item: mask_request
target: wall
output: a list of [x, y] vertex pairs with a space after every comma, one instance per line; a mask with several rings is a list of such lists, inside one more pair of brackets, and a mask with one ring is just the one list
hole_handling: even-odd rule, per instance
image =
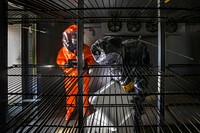
[[190, 52], [191, 56], [195, 59], [190, 63], [193, 63], [200, 64], [200, 51], [199, 53], [200, 47], [200, 24], [194, 23], [196, 24], [191, 24], [187, 25], [186, 29], [186, 33], [188, 37], [188, 41], [190, 46], [191, 46], [190, 48]]
[[[14, 64], [21, 64], [21, 25], [19, 24], [16, 24], [12, 25], [8, 25], [8, 67], [12, 66]], [[9, 105], [12, 105], [19, 102], [22, 98], [22, 96], [21, 95], [15, 96], [14, 100], [13, 97], [9, 95], [8, 97], [8, 101]], [[13, 83], [16, 83], [16, 78], [11, 78], [13, 77], [8, 76], [8, 93], [9, 93], [13, 92], [12, 87], [13, 89]], [[9, 112], [10, 116], [12, 116], [17, 115], [15, 114], [23, 109], [19, 106], [12, 106], [12, 109], [8, 110], [12, 112]], [[21, 77], [17, 77], [18, 85], [19, 86], [15, 88], [18, 93], [21, 93], [22, 90], [20, 89], [22, 88], [21, 83]], [[21, 74], [20, 70], [19, 72], [19, 76]]]
[[14, 64], [21, 64], [21, 25], [19, 24], [16, 24], [12, 25], [8, 25], [8, 66], [12, 66]]
[[200, 46], [200, 25], [198, 24], [186, 24], [185, 27], [185, 32], [182, 34], [176, 35], [168, 35], [166, 41], [167, 46], [166, 48], [174, 51], [182, 55], [184, 55], [184, 57], [179, 55], [168, 52], [167, 53], [166, 63], [169, 64], [195, 64], [200, 63], [200, 56], [199, 52]]
[[98, 39], [103, 37], [103, 32], [101, 24], [97, 23], [93, 24], [84, 24], [84, 43], [90, 46], [97, 40], [98, 40]]
[[190, 37], [187, 30], [188, 26], [189, 25], [180, 26], [179, 24], [179, 30], [182, 31], [177, 34], [167, 34], [166, 37], [166, 64], [186, 64], [193, 63], [193, 58], [194, 60], [192, 53], [192, 49], [193, 45], [189, 38], [191, 38]]
[[62, 33], [69, 25], [68, 23], [64, 24], [55, 23], [42, 23], [37, 25], [37, 29], [41, 31], [45, 31], [45, 33], [39, 32], [37, 32], [37, 64], [56, 64], [56, 57], [59, 50], [62, 46]]

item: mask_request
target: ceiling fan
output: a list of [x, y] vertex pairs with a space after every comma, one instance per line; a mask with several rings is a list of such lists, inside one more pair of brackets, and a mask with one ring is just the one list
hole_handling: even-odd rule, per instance
[[128, 31], [135, 32], [139, 31], [141, 27], [141, 23], [138, 21], [132, 22], [134, 21], [131, 21], [127, 23], [127, 25]]
[[111, 21], [109, 22], [108, 23], [108, 27], [109, 31], [116, 32], [120, 31], [122, 26], [122, 23], [119, 21]]
[[151, 21], [147, 22], [145, 26], [146, 26], [146, 30], [153, 33], [158, 31], [158, 26], [157, 22], [154, 22]]

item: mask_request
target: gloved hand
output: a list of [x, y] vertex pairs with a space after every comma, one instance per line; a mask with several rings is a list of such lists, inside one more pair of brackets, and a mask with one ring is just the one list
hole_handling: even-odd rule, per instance
[[[139, 97], [146, 97], [144, 95], [146, 92], [146, 87], [144, 86], [146, 86], [144, 82], [144, 79], [136, 79], [134, 83], [135, 92], [137, 93]], [[143, 101], [142, 98], [141, 100]]]
[[85, 60], [84, 62], [84, 70], [86, 73], [87, 74], [91, 74], [89, 73], [90, 67], [89, 69], [88, 64]]
[[76, 46], [72, 43], [71, 42], [67, 42], [67, 48], [70, 52], [74, 53], [74, 51], [76, 48]]
[[67, 68], [74, 67], [74, 65], [73, 60], [68, 60], [68, 62], [63, 66]]
[[122, 77], [120, 83], [122, 87], [122, 89], [128, 93], [133, 92], [135, 91], [134, 84], [134, 82], [128, 77], [124, 78], [126, 77]]

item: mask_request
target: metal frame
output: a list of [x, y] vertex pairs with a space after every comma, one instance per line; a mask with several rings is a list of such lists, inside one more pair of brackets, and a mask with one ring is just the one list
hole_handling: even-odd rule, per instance
[[[78, 49], [77, 47], [78, 54], [77, 52], [78, 58], [78, 78], [79, 76], [78, 81], [78, 95], [81, 95], [77, 97], [77, 104], [79, 107], [77, 108], [78, 112], [78, 124], [80, 131], [79, 129], [79, 133], [83, 132], [84, 131], [80, 129], [83, 129], [83, 123], [84, 125], [83, 120], [84, 120], [83, 117], [83, 104], [84, 102], [82, 94], [83, 96], [83, 72], [84, 62], [83, 64], [84, 58], [83, 47], [84, 41], [83, 43], [84, 38], [83, 35], [84, 37], [83, 24], [82, 20], [84, 13], [83, 11], [78, 11], [78, 14], [80, 18], [78, 20]], [[81, 8], [83, 7], [84, 1], [85, 0], [78, 0], [78, 7]]]
[[[12, 131], [27, 132], [46, 132], [50, 131], [55, 132], [78, 132], [82, 131], [90, 133], [95, 131], [100, 132], [124, 132], [128, 133], [133, 131], [138, 132], [157, 132], [157, 128], [159, 127], [160, 132], [196, 132], [200, 131], [200, 127], [199, 122], [200, 118], [199, 113], [200, 102], [199, 95], [200, 95], [199, 90], [200, 86], [176, 75], [170, 72], [168, 74], [160, 72], [157, 67], [149, 66], [124, 66], [126, 70], [130, 70], [134, 67], [137, 74], [144, 78], [148, 78], [149, 82], [144, 82], [142, 86], [147, 86], [147, 94], [143, 95], [147, 98], [144, 103], [139, 101], [140, 105], [144, 106], [144, 113], [139, 120], [137, 124], [135, 123], [134, 110], [140, 110], [140, 107], [135, 106], [134, 102], [130, 102], [130, 98], [136, 94], [132, 93], [126, 93], [122, 90], [117, 82], [115, 82], [109, 87], [105, 87], [105, 82], [110, 84], [112, 82], [111, 77], [114, 77], [108, 73], [109, 66], [93, 66], [89, 67], [94, 70], [91, 76], [91, 84], [90, 88], [99, 88], [100, 90], [95, 92], [91, 91], [89, 94], [91, 103], [97, 110], [95, 113], [88, 117], [83, 114], [83, 117], [81, 127], [79, 124], [79, 119], [82, 115], [78, 114], [73, 118], [68, 121], [65, 120], [65, 106], [72, 106], [65, 104], [65, 99], [68, 94], [64, 94], [65, 91], [63, 82], [66, 77], [72, 86], [80, 81], [75, 79], [76, 77], [67, 76], [61, 71], [59, 67], [53, 66], [26, 66], [30, 69], [36, 69], [41, 72], [40, 74], [26, 75], [26, 77], [30, 77], [32, 81], [29, 85], [41, 83], [40, 85], [36, 85], [36, 89], [41, 86], [41, 94], [29, 92], [25, 95], [38, 95], [37, 99], [36, 99], [22, 110], [17, 110], [17, 108], [12, 108], [22, 106], [20, 101], [16, 97], [23, 94], [15, 89], [20, 87], [20, 82], [19, 78], [23, 76], [20, 73], [22, 66], [14, 66], [8, 70], [8, 78], [15, 79], [10, 86], [8, 95], [13, 101], [9, 106], [9, 112], [15, 112], [15, 115], [9, 117], [5, 131], [6, 132]], [[157, 104], [157, 96], [160, 95], [165, 97], [165, 104], [160, 103], [165, 113], [165, 117], [162, 117], [162, 123], [159, 123], [159, 119], [157, 117], [160, 113]], [[157, 78], [158, 76], [165, 77], [165, 85], [164, 87], [162, 81], [161, 88], [165, 87], [165, 88], [165, 92], [157, 92], [157, 87], [158, 83]], [[99, 87], [94, 79], [98, 79], [100, 85]], [[79, 94], [75, 96], [81, 97], [86, 95]], [[110, 124], [103, 123], [106, 121], [110, 122]], [[131, 73], [129, 77], [135, 77]]]
[[1, 33], [0, 42], [1, 42], [0, 47], [0, 57], [1, 61], [0, 66], [0, 84], [1, 88], [0, 99], [0, 117], [1, 115], [0, 127], [1, 129], [5, 126], [7, 117], [7, 96], [8, 89], [7, 82], [7, 57], [8, 59], [7, 52], [7, 29], [8, 25], [7, 18], [7, 2], [5, 0], [1, 0], [3, 1], [0, 1], [0, 35]]
[[[50, 71], [48, 67], [34, 66], [30, 66], [24, 62], [26, 69], [35, 69], [38, 71], [44, 70], [48, 73], [39, 73], [33, 76], [28, 73], [18, 74], [24, 67], [17, 66], [9, 69], [7, 76], [7, 68], [7, 24], [24, 23], [54, 22], [61, 23], [71, 22], [73, 20], [78, 20], [79, 30], [79, 44], [78, 55], [79, 63], [78, 67], [79, 71], [79, 79], [84, 78], [81, 76], [83, 67], [82, 60], [82, 49], [83, 27], [83, 23], [103, 22], [107, 22], [114, 18], [116, 21], [139, 21], [146, 22], [153, 20], [159, 23], [159, 38], [160, 62], [162, 72], [165, 68], [164, 59], [164, 55], [165, 51], [164, 44], [163, 22], [170, 20], [176, 22], [200, 22], [199, 9], [200, 1], [196, 0], [192, 2], [188, 1], [185, 3], [181, 0], [171, 1], [167, 4], [162, 3], [162, 6], [157, 7], [158, 3], [153, 0], [146, 2], [139, 0], [134, 1], [130, 0], [126, 1], [120, 0], [113, 1], [109, 0], [92, 1], [88, 0], [83, 2], [83, 0], [74, 1], [52, 0], [45, 0], [41, 1], [33, 0], [1, 0], [0, 4], [1, 10], [0, 14], [1, 38], [1, 58], [3, 62], [0, 66], [1, 73], [1, 77], [2, 92], [0, 96], [1, 100], [1, 127], [5, 127], [2, 132], [13, 131], [29, 132], [32, 131], [40, 132], [57, 131], [62, 129], [62, 132], [70, 132], [77, 131], [81, 132], [86, 131], [92, 132], [92, 128], [101, 131], [101, 129], [108, 128], [106, 131], [110, 132], [109, 128], [116, 127], [116, 132], [122, 131], [127, 132], [135, 130], [137, 132], [143, 132], [150, 129], [150, 132], [163, 132], [167, 131], [171, 132], [175, 131], [188, 132], [194, 131], [199, 132], [199, 122], [200, 118], [199, 113], [199, 85], [193, 82], [188, 81], [176, 75], [172, 74], [167, 75], [159, 71], [158, 69], [151, 66], [137, 66], [137, 72], [143, 77], [151, 77], [152, 83], [148, 85], [148, 91], [147, 95], [150, 99], [145, 103], [141, 103], [147, 110], [138, 123], [134, 123], [133, 117], [122, 125], [115, 123], [115, 125], [85, 125], [87, 120], [82, 111], [83, 101], [82, 86], [83, 82], [80, 80], [77, 81], [72, 77], [64, 75], [58, 72], [59, 68], [52, 66]], [[67, 121], [64, 120], [65, 108], [65, 99], [68, 95], [63, 93], [63, 79], [67, 77], [75, 84], [79, 82], [79, 92], [78, 96], [80, 105], [78, 119]], [[114, 98], [116, 103], [118, 97], [121, 101], [121, 104], [109, 104], [99, 103], [94, 104], [95, 107], [101, 107], [102, 110], [107, 108], [110, 109], [115, 108], [114, 114], [119, 114], [119, 117], [126, 117], [125, 113], [129, 107], [136, 109], [139, 107], [134, 104], [129, 102], [124, 105], [122, 97], [127, 98], [136, 94], [125, 94], [122, 90], [118, 93], [106, 93], [100, 94], [92, 93], [88, 95], [91, 97], [97, 96], [104, 100]], [[22, 111], [17, 108], [22, 106], [22, 101], [17, 97], [23, 95], [32, 96], [37, 94], [37, 98], [27, 105]], [[103, 67], [93, 67], [98, 71], [96, 75], [92, 75], [91, 78], [97, 77], [101, 79], [105, 78], [106, 81], [110, 82], [111, 75], [101, 75], [105, 72]], [[28, 82], [25, 86], [26, 92], [20, 92], [21, 83], [20, 76], [23, 80], [28, 76], [31, 82]], [[38, 87], [45, 88], [41, 93], [27, 90], [33, 83], [38, 90]], [[180, 98], [180, 101], [170, 103], [166, 100], [168, 96]], [[7, 10], [7, 2], [11, 2], [17, 5], [17, 8], [9, 7]], [[13, 79], [17, 77], [9, 87], [7, 85], [8, 78]], [[161, 86], [159, 87], [164, 91], [157, 92], [158, 82]], [[9, 113], [14, 111], [14, 115], [7, 114], [7, 107], [9, 107]], [[165, 15], [158, 15], [158, 10], [163, 11]], [[182, 96], [188, 98], [190, 103], [183, 100]], [[6, 105], [7, 101], [7, 96], [12, 102]], [[100, 121], [104, 120], [103, 119], [104, 114], [100, 114]], [[122, 107], [122, 115], [117, 110]], [[181, 115], [189, 114], [183, 119]], [[190, 87], [194, 89], [189, 91], [186, 89]], [[132, 66], [127, 66], [127, 69], [131, 69]], [[159, 96], [160, 101], [154, 98]], [[156, 79], [161, 76], [161, 81]], [[184, 111], [179, 111], [180, 106]], [[24, 18], [23, 15], [29, 16]], [[171, 86], [174, 90], [170, 90]], [[23, 53], [25, 58], [26, 53]], [[38, 17], [34, 18], [36, 14]], [[103, 66], [106, 68], [109, 66]]]
[[[29, 0], [25, 1], [21, 0], [6, 0], [17, 5], [26, 7], [21, 9], [11, 8], [9, 10], [9, 23], [26, 23], [49, 22], [59, 22], [63, 23], [70, 22], [70, 19], [79, 19], [80, 17], [77, 11], [84, 11], [84, 16], [82, 17], [82, 21], [87, 22], [108, 22], [112, 18], [116, 18], [120, 21], [138, 21], [147, 22], [151, 20], [156, 22], [158, 18], [157, 13], [158, 9], [163, 11], [165, 15], [162, 17], [162, 21], [169, 21], [167, 20], [178, 22], [200, 22], [199, 15], [200, 8], [199, 10], [200, 1], [196, 0], [192, 2], [188, 1], [184, 1], [179, 0], [173, 1], [171, 0], [167, 3], [161, 2], [162, 7], [157, 8], [157, 2], [154, 0], [145, 1], [137, 0], [133, 1], [129, 0], [126, 1], [122, 0], [115, 1], [105, 0], [95, 0], [93, 1], [89, 0], [85, 0], [82, 7], [78, 7], [78, 0], [73, 1], [53, 0], [50, 1], [48, 0], [39, 1], [35, 0]], [[30, 18], [29, 20], [23, 19], [19, 16], [23, 14], [28, 14]], [[32, 12], [40, 18], [34, 18]]]
[[[165, 22], [161, 21], [160, 17], [163, 17], [164, 15], [164, 14], [163, 10], [159, 9], [164, 5], [161, 4], [161, 0], [157, 0], [158, 4], [158, 68], [163, 72], [165, 72], [165, 48], [166, 50], [165, 41], [165, 30], [164, 23]], [[165, 116], [165, 110], [164, 108], [165, 104], [164, 95], [158, 95], [158, 108], [159, 112], [158, 119], [159, 122], [157, 123], [160, 125], [162, 125], [164, 121], [163, 120]], [[158, 77], [158, 93], [164, 93], [165, 91], [165, 77], [159, 76]], [[161, 131], [161, 130], [158, 126], [158, 133], [162, 132]]]

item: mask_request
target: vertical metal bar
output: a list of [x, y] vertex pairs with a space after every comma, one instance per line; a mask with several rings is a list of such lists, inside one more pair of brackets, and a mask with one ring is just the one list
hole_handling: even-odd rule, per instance
[[164, 26], [164, 22], [162, 22], [161, 18], [163, 15], [162, 16], [163, 12], [162, 14], [163, 11], [160, 9], [159, 8], [161, 8], [161, 6], [160, 1], [162, 0], [158, 0], [158, 62], [159, 69], [164, 72], [165, 72], [165, 33]]
[[[22, 36], [21, 34], [22, 44], [21, 48], [22, 54], [21, 52], [22, 62], [22, 98], [24, 103], [26, 100], [32, 98], [28, 96], [24, 93], [28, 93], [32, 92], [28, 89], [31, 88], [28, 84], [29, 84], [28, 79], [31, 77], [27, 77], [29, 68], [28, 65], [29, 64], [28, 61], [29, 63], [28, 58], [28, 53], [29, 47], [28, 45], [29, 43], [28, 30], [24, 28], [23, 27], [28, 27], [28, 25], [26, 24], [22, 24]], [[24, 17], [25, 20], [26, 18], [26, 16], [22, 16]]]
[[[5, 124], [6, 126], [7, 112], [7, 107], [8, 99], [7, 95], [8, 89], [7, 69], [7, 53], [7, 43], [8, 35], [7, 37], [8, 29], [7, 12], [8, 5], [6, 0], [1, 0], [0, 3], [0, 43], [0, 61], [1, 59], [0, 68], [0, 118], [1, 116], [0, 125], [0, 129], [4, 129]], [[3, 130], [2, 132], [4, 132]]]
[[[24, 28], [23, 27], [28, 27], [28, 25], [26, 24], [22, 24], [22, 29], [21, 28], [22, 32], [22, 37], [21, 35], [22, 43], [22, 48], [21, 46], [22, 54], [22, 65], [27, 65], [28, 63], [28, 30]], [[25, 20], [25, 15], [24, 18]]]
[[[78, 79], [79, 77], [78, 82], [78, 93], [77, 102], [78, 108], [77, 106], [78, 114], [79, 133], [84, 132], [84, 130], [82, 130], [83, 126], [83, 78], [80, 76], [82, 76], [83, 68], [83, 56], [84, 58], [83, 51], [83, 23], [81, 19], [82, 18], [84, 17], [84, 12], [80, 10], [78, 10], [78, 15], [80, 18], [78, 20], [78, 44], [77, 48], [78, 54], [77, 53], [78, 57]], [[83, 8], [84, 6], [84, 0], [78, 0], [78, 8]]]
[[[161, 69], [161, 72], [165, 72], [165, 35], [164, 26], [164, 22], [162, 22], [161, 18], [163, 15], [162, 11], [163, 12], [160, 8], [161, 8], [161, 0], [157, 0], [158, 12], [158, 66], [160, 71]], [[159, 113], [158, 116], [158, 123], [160, 126], [158, 126], [157, 132], [159, 133], [161, 132], [160, 128], [163, 123], [164, 115], [164, 105], [165, 107], [164, 95], [158, 95], [158, 101], [157, 101]], [[164, 92], [164, 79], [165, 81], [164, 77], [160, 76], [158, 76], [158, 93], [163, 94]], [[157, 73], [160, 74], [162, 73]]]

